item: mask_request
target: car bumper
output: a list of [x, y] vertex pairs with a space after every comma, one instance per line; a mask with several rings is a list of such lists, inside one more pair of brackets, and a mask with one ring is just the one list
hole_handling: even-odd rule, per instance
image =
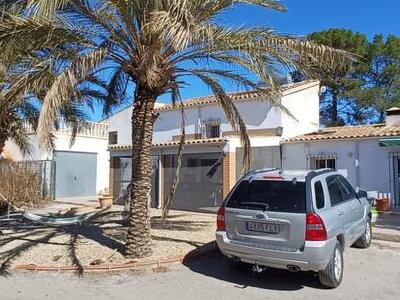
[[274, 249], [269, 249], [253, 247], [244, 243], [237, 243], [231, 240], [227, 237], [226, 232], [216, 232], [216, 241], [220, 250], [224, 255], [232, 258], [239, 259], [244, 262], [254, 264], [283, 269], [287, 269], [290, 266], [297, 266], [300, 270], [305, 271], [313, 270], [316, 271], [325, 269], [331, 258], [336, 244], [336, 239], [334, 238], [324, 241], [316, 241], [318, 242], [306, 241], [305, 244], [304, 249], [293, 252]]

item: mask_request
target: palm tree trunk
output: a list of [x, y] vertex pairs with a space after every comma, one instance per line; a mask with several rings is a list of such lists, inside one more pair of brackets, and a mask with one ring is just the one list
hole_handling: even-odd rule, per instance
[[331, 116], [331, 125], [334, 126], [338, 126], [338, 99], [337, 94], [335, 91], [332, 95], [332, 99]]
[[126, 255], [130, 257], [139, 258], [147, 256], [151, 254], [150, 217], [150, 207], [151, 171], [151, 153], [152, 143], [153, 123], [154, 105], [156, 96], [145, 89], [138, 87], [136, 91], [136, 96], [134, 108], [132, 114], [132, 168], [131, 197], [130, 212], [128, 232], [126, 240]]
[[0, 135], [0, 155], [1, 155], [4, 149], [6, 140], [7, 140], [7, 137], [2, 138], [4, 137]]

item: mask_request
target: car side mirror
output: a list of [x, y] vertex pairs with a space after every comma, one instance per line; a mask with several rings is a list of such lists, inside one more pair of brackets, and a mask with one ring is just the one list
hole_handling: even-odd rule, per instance
[[358, 199], [359, 198], [367, 198], [367, 192], [362, 190], [359, 190], [356, 195]]

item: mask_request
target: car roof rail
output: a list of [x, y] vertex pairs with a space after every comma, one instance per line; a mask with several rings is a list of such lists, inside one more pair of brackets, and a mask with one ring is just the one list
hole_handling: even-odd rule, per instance
[[327, 173], [335, 171], [334, 169], [330, 168], [322, 168], [324, 169], [319, 169], [310, 171], [307, 175], [310, 179], [316, 176]]
[[246, 173], [243, 177], [246, 177], [250, 175], [253, 175], [266, 172], [271, 172], [281, 170], [278, 168], [262, 168], [264, 169], [259, 169], [250, 171]]

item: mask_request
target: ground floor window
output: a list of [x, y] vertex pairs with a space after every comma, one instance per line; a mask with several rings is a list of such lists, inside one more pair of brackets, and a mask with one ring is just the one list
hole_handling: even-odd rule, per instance
[[337, 155], [335, 154], [318, 154], [314, 155], [309, 155], [308, 159], [310, 163], [309, 169], [315, 170], [327, 168], [336, 169], [337, 167], [336, 161], [337, 159]]

